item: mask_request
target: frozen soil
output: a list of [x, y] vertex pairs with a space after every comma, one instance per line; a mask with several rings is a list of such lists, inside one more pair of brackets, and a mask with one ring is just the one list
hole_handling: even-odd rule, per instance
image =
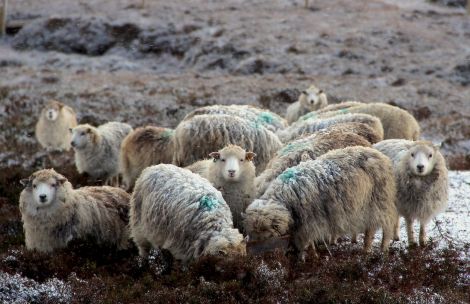
[[[322, 249], [320, 260], [309, 256], [305, 267], [277, 253], [220, 265], [209, 259], [192, 265], [183, 273], [177, 263], [168, 274], [168, 263], [143, 266], [133, 251], [117, 254], [109, 250], [97, 251], [93, 245], [73, 244], [71, 248], [48, 256], [26, 251], [17, 203], [20, 188], [18, 181], [43, 166], [53, 166], [78, 186], [88, 182], [75, 171], [72, 153], [52, 155], [52, 164], [34, 139], [34, 127], [42, 104], [51, 97], [75, 107], [81, 122], [99, 124], [109, 120], [126, 121], [135, 127], [148, 124], [173, 128], [194, 107], [216, 104], [251, 104], [268, 108], [282, 115], [303, 89], [314, 83], [326, 91], [331, 102], [350, 100], [390, 103], [409, 110], [419, 120], [424, 138], [441, 142], [449, 167], [455, 170], [470, 170], [470, 18], [461, 7], [453, 7], [452, 1], [436, 1], [450, 6], [431, 4], [423, 0], [311, 1], [311, 8], [305, 9], [301, 0], [244, 1], [239, 0], [147, 1], [143, 9], [140, 0], [97, 1], [19, 0], [10, 2], [9, 36], [0, 43], [0, 302], [35, 303], [78, 302], [157, 302], [165, 299], [171, 302], [214, 302], [223, 296], [229, 302], [374, 302], [469, 303], [470, 273], [468, 266], [470, 252], [470, 172], [451, 171], [450, 207], [429, 225], [430, 247], [408, 251], [403, 226], [401, 233], [402, 241], [394, 243], [389, 258], [377, 253], [365, 257], [360, 251], [361, 243], [352, 246], [346, 238], [338, 246]], [[23, 25], [19, 32], [12, 26]]]

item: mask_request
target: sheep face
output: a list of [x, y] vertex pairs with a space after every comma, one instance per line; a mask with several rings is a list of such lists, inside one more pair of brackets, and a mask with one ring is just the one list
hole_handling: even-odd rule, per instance
[[62, 185], [68, 180], [61, 175], [52, 170], [42, 170], [35, 173], [29, 178], [21, 181], [21, 182], [31, 194], [32, 199], [31, 203], [35, 204], [37, 208], [42, 208], [47, 207], [54, 203], [57, 199], [57, 198], [61, 199], [63, 195], [59, 193]]
[[230, 182], [238, 182], [245, 172], [249, 170], [254, 170], [254, 166], [252, 162], [256, 154], [252, 152], [247, 152], [238, 146], [230, 145], [217, 152], [213, 152], [208, 155], [213, 158], [213, 162], [212, 166], [216, 166], [216, 171], [222, 176], [225, 181]]
[[43, 110], [43, 114], [46, 119], [50, 121], [55, 121], [58, 117], [61, 110], [63, 106], [64, 105], [59, 102], [55, 101], [51, 100], [53, 101], [49, 101]]
[[84, 149], [91, 143], [95, 141], [95, 136], [96, 138], [94, 131], [91, 126], [85, 125], [81, 125], [71, 129], [72, 136], [71, 145], [73, 149], [77, 150]]
[[237, 229], [229, 228], [224, 228], [220, 233], [212, 237], [204, 250], [203, 255], [220, 256], [229, 258], [246, 255], [246, 245], [247, 239], [244, 239], [242, 234]]
[[257, 241], [269, 239], [275, 237], [280, 237], [288, 234], [289, 228], [293, 221], [286, 207], [276, 203], [259, 199], [250, 204], [246, 210], [244, 217], [244, 227], [251, 240]]
[[310, 88], [305, 91], [302, 91], [300, 96], [299, 99], [300, 103], [303, 107], [308, 109], [312, 111], [317, 110], [327, 105], [327, 99], [326, 95], [323, 91], [319, 89], [314, 86], [311, 86]]
[[437, 151], [435, 146], [424, 144], [419, 144], [414, 146], [407, 152], [409, 157], [408, 161], [408, 165], [412, 173], [419, 176], [425, 176], [432, 172], [436, 162], [436, 158], [435, 155]]

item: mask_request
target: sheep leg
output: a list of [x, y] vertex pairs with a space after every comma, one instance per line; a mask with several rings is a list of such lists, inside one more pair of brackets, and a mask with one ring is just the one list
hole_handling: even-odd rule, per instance
[[151, 245], [147, 240], [139, 238], [134, 237], [134, 241], [137, 247], [139, 252], [139, 256], [143, 258], [147, 258], [149, 254], [151, 247]]
[[422, 221], [420, 224], [419, 241], [419, 245], [421, 246], [425, 246], [426, 244], [426, 223]]
[[329, 243], [330, 245], [334, 245], [337, 244], [338, 236], [335, 234], [333, 235], [332, 236]]
[[357, 242], [357, 233], [353, 233], [351, 236], [351, 243], [356, 244]]
[[393, 240], [395, 241], [399, 241], [400, 239], [400, 229], [399, 231], [400, 227], [399, 225], [400, 223], [400, 217], [397, 217], [394, 227], [394, 233]]
[[395, 227], [384, 227], [383, 229], [383, 233], [381, 247], [381, 251], [384, 252], [388, 252], [394, 229], [393, 228]]
[[409, 246], [414, 246], [416, 245], [413, 228], [413, 219], [411, 218], [405, 218], [407, 233]]
[[364, 241], [364, 249], [363, 247], [364, 252], [368, 253], [371, 251], [373, 238], [374, 236], [375, 230], [371, 228], [367, 228], [365, 232]]

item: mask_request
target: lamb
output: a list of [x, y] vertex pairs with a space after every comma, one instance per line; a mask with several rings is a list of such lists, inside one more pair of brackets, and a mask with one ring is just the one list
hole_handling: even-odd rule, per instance
[[210, 181], [213, 186], [221, 191], [224, 198], [230, 208], [233, 218], [234, 227], [243, 232], [243, 228], [241, 215], [254, 198], [254, 193], [255, 167], [252, 161], [256, 155], [254, 152], [247, 152], [240, 147], [235, 145], [228, 145], [217, 152], [213, 152], [208, 155], [213, 159], [201, 160], [187, 167], [191, 171], [200, 175]]
[[51, 169], [44, 169], [34, 173], [28, 178], [21, 181], [25, 188], [20, 195], [19, 203], [25, 234], [25, 241], [27, 249], [31, 250], [35, 249], [41, 252], [50, 252], [59, 248], [65, 248], [72, 239], [84, 239], [91, 237], [95, 239], [97, 243], [115, 246], [119, 249], [128, 248], [129, 232], [127, 227], [130, 195], [121, 189], [106, 186], [100, 187], [86, 187], [74, 189], [69, 181], [62, 175]]
[[75, 163], [79, 174], [86, 173], [96, 180], [102, 179], [108, 184], [117, 185], [117, 181], [119, 174], [119, 156], [121, 143], [126, 136], [132, 131], [132, 127], [128, 124], [117, 122], [108, 122], [96, 128], [88, 124], [79, 125], [71, 130], [72, 134], [72, 139], [71, 144], [75, 152]]
[[262, 125], [269, 130], [273, 132], [283, 129], [287, 126], [287, 121], [280, 116], [270, 111], [265, 109], [261, 109], [250, 105], [215, 105], [213, 106], [208, 106], [195, 109], [185, 116], [184, 120], [188, 120], [195, 116], [205, 114], [223, 114], [232, 115], [252, 121], [258, 123]]
[[73, 109], [55, 100], [49, 100], [42, 110], [38, 121], [35, 130], [36, 137], [41, 146], [49, 151], [69, 151], [70, 149], [71, 136], [69, 129], [77, 126], [77, 122], [76, 115]]
[[167, 249], [176, 259], [181, 260], [185, 263], [193, 259], [208, 255], [225, 256], [246, 255], [246, 241], [236, 228], [234, 230], [230, 209], [219, 192], [205, 179], [185, 169], [168, 164], [160, 164], [144, 169], [137, 181], [131, 198], [130, 217], [131, 236], [138, 248], [140, 256], [147, 257], [151, 247]]
[[322, 108], [328, 105], [327, 95], [321, 90], [316, 87], [317, 86], [311, 85], [306, 91], [302, 91], [300, 95], [298, 100], [289, 106], [286, 111], [286, 118], [288, 123], [290, 124], [294, 122], [301, 116], [309, 112], [317, 110]]
[[365, 124], [372, 128], [379, 137], [382, 138], [384, 133], [381, 121], [376, 117], [366, 114], [346, 114], [342, 115], [337, 115], [320, 119], [312, 118], [304, 120], [299, 120], [284, 130], [279, 131], [276, 133], [281, 141], [284, 143], [295, 139], [303, 135], [310, 134], [333, 125], [337, 125], [343, 123], [357, 122]]
[[382, 226], [383, 234], [381, 249], [387, 251], [393, 232], [393, 226], [398, 216], [395, 205], [395, 183], [391, 161], [377, 150], [367, 147], [354, 146], [331, 151], [313, 160], [305, 161], [294, 167], [288, 168], [273, 181], [263, 195], [247, 207], [244, 222], [245, 228], [249, 236], [256, 241], [289, 234], [295, 248], [300, 253], [299, 257], [304, 260], [306, 248], [310, 245], [315, 249], [314, 242], [319, 241], [327, 242], [335, 236], [354, 232], [365, 231], [364, 251], [369, 251], [376, 230]]
[[383, 103], [372, 103], [368, 104], [363, 104], [340, 109], [341, 110], [333, 110], [325, 112], [325, 110], [310, 113], [300, 119], [310, 118], [315, 115], [319, 118], [323, 118], [340, 114], [355, 113], [368, 114], [379, 118], [383, 126], [384, 132], [384, 139], [399, 139], [418, 140], [420, 136], [420, 128], [418, 123], [414, 117], [407, 111], [391, 105]]
[[[438, 147], [427, 141], [412, 141], [396, 139], [392, 139], [383, 141], [374, 145], [374, 147], [389, 157], [393, 162], [397, 188], [396, 204], [398, 211], [405, 219], [407, 229], [408, 241], [410, 246], [416, 245], [413, 229], [413, 223], [416, 219], [420, 222], [419, 245], [424, 246], [426, 242], [426, 225], [434, 216], [441, 212], [447, 207], [448, 193], [448, 173], [444, 158], [440, 152]], [[399, 241], [399, 223], [397, 219], [395, 230], [394, 238]]]
[[203, 159], [210, 153], [218, 150], [230, 144], [237, 145], [248, 151], [253, 151], [257, 156], [254, 162], [258, 173], [262, 172], [271, 158], [282, 145], [277, 136], [256, 122], [250, 121], [231, 115], [227, 115], [223, 114], [215, 115], [204, 114], [195, 116], [188, 120], [182, 121], [175, 130], [174, 141], [174, 152], [173, 164], [183, 167]]
[[289, 143], [279, 150], [274, 158], [268, 163], [267, 167], [255, 180], [256, 195], [259, 197], [265, 192], [271, 182], [286, 169], [297, 165], [302, 161], [313, 160], [331, 150], [343, 148], [350, 146], [361, 146], [370, 147], [371, 145], [366, 139], [359, 135], [340, 129], [335, 129], [336, 126], [324, 130], [299, 139]]
[[174, 129], [163, 128], [151, 126], [138, 128], [129, 134], [124, 139], [121, 146], [120, 157], [120, 170], [122, 174], [124, 187], [128, 190], [132, 189], [133, 185], [143, 169], [152, 165], [163, 163], [171, 163], [173, 158], [173, 139]]

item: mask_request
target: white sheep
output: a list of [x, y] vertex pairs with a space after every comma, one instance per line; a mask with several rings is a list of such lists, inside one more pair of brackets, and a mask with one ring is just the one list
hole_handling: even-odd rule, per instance
[[289, 124], [293, 123], [300, 117], [305, 114], [322, 108], [328, 105], [328, 102], [326, 94], [315, 86], [311, 85], [307, 90], [301, 92], [299, 99], [288, 107], [286, 111], [286, 119]]
[[19, 205], [22, 217], [26, 247], [31, 250], [35, 249], [42, 252], [49, 252], [59, 248], [64, 248], [71, 240], [93, 238], [100, 244], [109, 244], [121, 249], [128, 248], [129, 232], [127, 227], [130, 195], [121, 189], [106, 186], [100, 187], [86, 187], [74, 189], [64, 176], [60, 175], [52, 169], [44, 169], [34, 173], [28, 178], [21, 181], [25, 188], [20, 194]]
[[[426, 225], [434, 216], [441, 212], [447, 207], [448, 199], [448, 172], [446, 166], [445, 160], [439, 150], [438, 146], [426, 141], [412, 141], [396, 139], [385, 140], [374, 145], [375, 148], [385, 154], [393, 161], [397, 187], [397, 195], [396, 202], [398, 211], [400, 215], [404, 216], [407, 228], [408, 240], [410, 246], [416, 244], [413, 231], [413, 222], [417, 219], [420, 223], [419, 243], [422, 247], [426, 242]], [[399, 240], [399, 222], [397, 221], [395, 228], [395, 232], [394, 239]]]
[[241, 147], [234, 145], [229, 145], [218, 151], [209, 154], [212, 159], [199, 161], [187, 167], [191, 171], [200, 175], [210, 181], [213, 186], [221, 192], [231, 211], [233, 218], [234, 227], [243, 232], [243, 228], [241, 215], [254, 198], [254, 193], [255, 167], [252, 161], [257, 154], [245, 151]]
[[314, 117], [315, 116], [307, 117], [310, 113], [309, 113], [297, 121], [287, 128], [276, 133], [282, 142], [287, 142], [295, 139], [303, 135], [310, 134], [328, 127], [344, 123], [357, 122], [365, 124], [369, 126], [382, 138], [384, 133], [381, 121], [376, 117], [366, 114], [353, 114], [335, 115], [318, 118]]
[[130, 190], [144, 168], [161, 163], [171, 163], [173, 158], [173, 138], [174, 130], [172, 129], [149, 126], [138, 128], [127, 135], [122, 142], [120, 154], [120, 171], [122, 174], [124, 188]]
[[188, 120], [195, 116], [199, 115], [208, 114], [223, 114], [232, 115], [252, 121], [256, 122], [262, 125], [269, 130], [273, 132], [284, 129], [288, 125], [286, 120], [280, 116], [266, 109], [262, 109], [249, 105], [212, 105], [214, 106], [209, 106], [198, 108], [192, 111], [185, 116], [184, 120]]
[[216, 151], [230, 144], [237, 145], [248, 151], [253, 151], [257, 156], [254, 161], [257, 172], [262, 172], [271, 158], [282, 145], [278, 138], [275, 134], [268, 130], [259, 122], [246, 120], [232, 115], [221, 114], [215, 115], [209, 115], [205, 114], [195, 116], [187, 120], [183, 120], [175, 129], [174, 142], [174, 153], [173, 164], [184, 167], [204, 158], [211, 152]]
[[117, 185], [117, 181], [119, 174], [119, 156], [121, 143], [126, 136], [132, 131], [132, 127], [128, 124], [117, 122], [109, 122], [96, 128], [88, 124], [79, 125], [71, 130], [72, 136], [71, 145], [75, 152], [75, 163], [79, 174], [86, 173], [96, 180], [102, 179], [107, 184]]
[[372, 148], [356, 146], [331, 151], [313, 160], [307, 160], [294, 167], [288, 168], [275, 179], [261, 197], [248, 206], [244, 222], [247, 234], [256, 241], [286, 235], [290, 235], [293, 244], [300, 254], [300, 258], [304, 259], [304, 251], [310, 244], [315, 249], [314, 242], [320, 241], [329, 242], [334, 236], [366, 231], [364, 250], [369, 252], [375, 231], [379, 228], [383, 228], [382, 250], [387, 251], [393, 232], [393, 226], [398, 216], [395, 205], [395, 182], [391, 161], [383, 154]]
[[160, 164], [145, 169], [136, 182], [131, 199], [130, 220], [131, 235], [139, 250], [139, 255], [146, 258], [151, 247], [169, 250], [175, 258], [185, 262], [206, 255], [227, 256], [242, 255], [246, 254], [246, 243], [239, 231], [233, 228], [232, 217], [229, 207], [224, 200], [221, 193], [212, 186], [210, 182], [189, 170], [166, 164]]
[[370, 147], [371, 145], [367, 139], [357, 134], [344, 130], [356, 123], [344, 123], [337, 126], [346, 125], [345, 129], [340, 129], [333, 126], [313, 134], [288, 143], [281, 149], [275, 155], [268, 164], [266, 168], [255, 180], [256, 195], [259, 197], [265, 192], [271, 182], [286, 169], [298, 165], [301, 161], [312, 160], [332, 150], [352, 146], [365, 146]]
[[59, 150], [60, 151], [66, 151], [70, 150], [71, 134], [69, 129], [77, 126], [77, 122], [76, 115], [73, 109], [55, 100], [49, 100], [42, 110], [38, 121], [36, 125], [35, 132], [36, 137], [41, 146], [49, 151]]

